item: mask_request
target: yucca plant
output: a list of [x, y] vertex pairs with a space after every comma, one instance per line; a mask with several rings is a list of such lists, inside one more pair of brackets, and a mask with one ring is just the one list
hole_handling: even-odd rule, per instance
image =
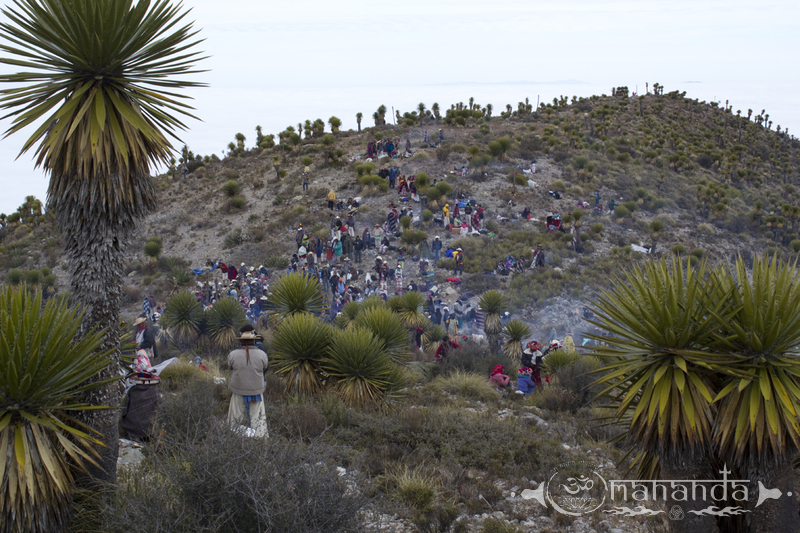
[[325, 310], [326, 304], [324, 293], [318, 279], [303, 275], [299, 272], [283, 275], [271, 288], [266, 307], [271, 313], [272, 320], [280, 320], [297, 313], [309, 313], [313, 315], [318, 315]]
[[515, 365], [519, 366], [521, 362], [522, 348], [522, 341], [531, 334], [530, 327], [524, 322], [515, 319], [508, 322], [502, 330], [501, 334], [504, 340], [503, 352]]
[[347, 303], [342, 307], [341, 312], [337, 315], [333, 321], [333, 325], [340, 329], [346, 329], [355, 326], [355, 321], [356, 317], [359, 313], [360, 303], [353, 301]]
[[403, 363], [407, 361], [409, 356], [409, 339], [408, 332], [399, 316], [384, 306], [375, 306], [362, 311], [355, 320], [355, 325], [371, 332], [382, 344], [384, 350], [394, 363]]
[[561, 349], [548, 353], [542, 360], [542, 370], [547, 374], [553, 376], [557, 375], [560, 370], [574, 364], [576, 360], [581, 359], [582, 355], [578, 353]]
[[[731, 355], [715, 355], [705, 351], [718, 325], [713, 315], [728, 321], [732, 315], [722, 301], [709, 307], [712, 290], [705, 282], [707, 270], [702, 263], [697, 270], [689, 266], [684, 269], [679, 261], [668, 262], [661, 260], [638, 266], [616, 279], [608, 291], [602, 291], [593, 303], [595, 318], [591, 323], [614, 335], [613, 345], [598, 347], [591, 351], [607, 364], [595, 371], [603, 375], [595, 382], [606, 387], [602, 392], [614, 408], [611, 420], [626, 425], [625, 437], [638, 453], [636, 460], [639, 475], [647, 479], [659, 479], [658, 474], [667, 479], [704, 479], [713, 475], [708, 451], [712, 444], [713, 423], [718, 411], [712, 400], [716, 394], [712, 364], [723, 365], [735, 360]], [[703, 509], [705, 502], [691, 499], [682, 503], [684, 509]], [[702, 527], [713, 527], [714, 518], [702, 517]], [[591, 335], [597, 340], [608, 340], [601, 336]], [[683, 530], [680, 524], [672, 530]], [[692, 527], [699, 527], [700, 522], [694, 522]]]
[[198, 339], [204, 319], [204, 312], [195, 295], [188, 291], [182, 291], [170, 297], [166, 304], [164, 311], [160, 319], [160, 324], [170, 330], [170, 336], [180, 348], [189, 348], [193, 342]]
[[23, 286], [18, 288], [0, 287], [0, 481], [0, 531], [12, 533], [35, 532], [48, 533], [62, 531], [68, 523], [73, 482], [72, 468], [82, 469], [87, 464], [97, 465], [99, 456], [93, 447], [100, 444], [94, 431], [75, 420], [74, 415], [83, 410], [105, 408], [84, 404], [84, 395], [120, 378], [87, 382], [107, 366], [111, 351], [100, 349], [104, 332], [97, 330], [76, 338], [83, 318], [81, 310], [53, 298], [43, 306], [41, 290], [34, 292]]
[[[126, 245], [135, 232], [139, 221], [155, 208], [156, 192], [150, 177], [153, 163], [169, 164], [173, 148], [167, 137], [186, 127], [178, 117], [191, 115], [183, 89], [205, 85], [187, 80], [199, 59], [197, 32], [184, 20], [188, 12], [166, 0], [18, 0], [3, 9], [5, 23], [0, 24], [0, 48], [4, 64], [21, 68], [21, 72], [0, 74], [0, 81], [13, 85], [0, 91], [0, 106], [13, 121], [6, 134], [17, 133], [29, 126], [35, 129], [22, 146], [23, 153], [35, 148], [37, 164], [49, 175], [48, 208], [55, 216], [65, 251], [72, 295], [86, 310], [80, 335], [98, 326], [105, 331], [104, 349], [119, 346], [118, 328]], [[118, 429], [117, 417], [103, 411], [85, 411], [77, 415], [100, 431], [107, 446], [102, 452], [103, 471], [93, 470], [91, 475], [113, 481], [116, 472]], [[120, 388], [114, 383], [95, 397], [114, 405], [119, 404]], [[104, 375], [113, 376], [119, 372], [117, 357], [111, 357]]]
[[207, 330], [210, 337], [218, 348], [225, 350], [231, 349], [236, 345], [239, 334], [239, 328], [244, 325], [247, 321], [244, 311], [239, 303], [234, 298], [222, 298], [214, 303], [213, 307], [205, 313], [208, 323]]
[[499, 317], [508, 309], [509, 303], [508, 298], [502, 293], [496, 290], [489, 290], [484, 292], [479, 300], [478, 307], [484, 314], [484, 332], [486, 333], [491, 354], [496, 355], [498, 351], [499, 335], [503, 327]]
[[434, 324], [429, 320], [426, 319], [421, 325], [422, 330], [421, 342], [427, 353], [432, 356], [441, 344], [444, 339], [448, 334], [447, 330], [442, 326]]
[[402, 295], [391, 298], [387, 303], [390, 307], [400, 318], [407, 328], [411, 328], [416, 329], [422, 322], [425, 317], [424, 310], [425, 298], [419, 291], [410, 291]]
[[391, 387], [396, 375], [396, 367], [384, 349], [383, 342], [366, 329], [356, 328], [335, 331], [329, 350], [329, 355], [324, 364], [325, 371], [333, 378], [335, 390], [347, 405], [379, 405], [384, 399], [384, 392]]
[[364, 298], [360, 304], [360, 309], [362, 313], [370, 309], [378, 307], [382, 308], [386, 308], [388, 306], [386, 304], [380, 296], [376, 294], [372, 294], [366, 298]]
[[[741, 256], [734, 265], [716, 273], [719, 289], [714, 295], [725, 302], [725, 308], [735, 310], [733, 317], [719, 316], [713, 349], [720, 352], [736, 354], [735, 362], [714, 366], [724, 377], [714, 402], [719, 402], [719, 413], [713, 426], [720, 456], [733, 461], [742, 474], [753, 480], [750, 489], [755, 493], [758, 489], [755, 479], [785, 491], [793, 490], [792, 464], [800, 449], [800, 349], [800, 280], [797, 275], [796, 262], [788, 263], [762, 256], [754, 259], [751, 276]], [[752, 523], [758, 524], [761, 531], [800, 531], [797, 500], [786, 497], [767, 510], [749, 503]]]
[[318, 392], [321, 388], [323, 383], [323, 370], [322, 365], [327, 355], [327, 351], [332, 339], [333, 329], [318, 318], [306, 313], [297, 313], [288, 316], [280, 324], [273, 336], [270, 357], [275, 369], [276, 374], [281, 375], [286, 379], [287, 391], [293, 391], [302, 394], [309, 394]]

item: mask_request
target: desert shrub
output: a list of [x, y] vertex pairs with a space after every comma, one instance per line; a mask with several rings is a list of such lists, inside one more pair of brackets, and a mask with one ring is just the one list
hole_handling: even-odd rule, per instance
[[615, 218], [626, 218], [630, 216], [631, 216], [631, 211], [627, 208], [624, 206], [620, 205], [615, 208], [614, 213]]
[[246, 200], [240, 196], [235, 196], [229, 199], [228, 204], [230, 208], [238, 210], [244, 208], [246, 204]]
[[793, 252], [797, 253], [800, 252], [800, 239], [795, 239], [791, 241], [789, 245]]
[[156, 238], [152, 238], [145, 243], [144, 250], [145, 255], [152, 258], [157, 258], [160, 254], [162, 250], [162, 242], [160, 238], [154, 237]]
[[559, 386], [547, 386], [535, 392], [532, 401], [538, 406], [549, 411], [573, 411], [580, 402], [576, 394], [570, 390]]
[[451, 151], [450, 146], [445, 144], [439, 147], [436, 151], [436, 159], [442, 162], [447, 161]]
[[413, 230], [409, 229], [402, 232], [401, 241], [404, 244], [415, 245], [421, 242], [427, 235], [424, 231], [420, 230]]
[[298, 403], [280, 404], [277, 409], [269, 409], [268, 418], [270, 427], [278, 430], [284, 437], [295, 440], [310, 441], [322, 435], [328, 425], [322, 411], [314, 402], [302, 401]]
[[272, 204], [275, 206], [281, 205], [284, 201], [285, 200], [283, 196], [282, 195], [278, 195], [273, 198]]
[[430, 385], [434, 390], [446, 392], [452, 394], [456, 394], [462, 397], [482, 401], [489, 401], [498, 399], [499, 395], [496, 388], [488, 383], [488, 374], [482, 374], [471, 372], [467, 372], [458, 369], [447, 374], [438, 376]]
[[289, 260], [287, 257], [279, 255], [271, 255], [264, 261], [264, 265], [268, 268], [275, 269], [284, 269], [289, 265]]
[[699, 260], [703, 259], [704, 255], [705, 257], [705, 251], [700, 248], [694, 248], [690, 253], [691, 256], [695, 257]]
[[410, 159], [413, 161], [426, 161], [430, 160], [430, 155], [426, 152], [418, 152]]
[[241, 190], [241, 186], [236, 182], [232, 180], [228, 180], [222, 187], [222, 191], [227, 197], [232, 198], [238, 195]]
[[433, 214], [431, 210], [429, 209], [425, 209], [421, 212], [421, 216], [422, 220], [427, 222], [433, 219]]
[[465, 153], [467, 152], [467, 148], [463, 144], [457, 143], [453, 143], [455, 144], [450, 145], [450, 150], [454, 153]]
[[427, 507], [433, 503], [440, 489], [436, 479], [424, 472], [422, 468], [411, 470], [407, 467], [399, 468], [378, 478], [378, 486], [391, 497], [410, 507], [421, 508]]
[[241, 228], [235, 228], [225, 236], [225, 247], [230, 248], [234, 247], [242, 243], [242, 232]]
[[489, 518], [483, 522], [483, 533], [523, 533], [519, 529], [511, 525], [507, 525], [503, 520], [493, 518]]
[[563, 181], [559, 180], [555, 180], [557, 181], [552, 182], [551, 186], [552, 190], [557, 191], [564, 191], [566, 187]]
[[242, 437], [213, 417], [209, 417], [215, 424], [208, 429], [196, 427], [177, 439], [168, 434], [161, 439], [166, 453], [155, 453], [138, 469], [121, 472], [117, 490], [102, 517], [101, 530], [113, 533], [129, 532], [134, 523], [137, 531], [159, 531], [164, 523], [170, 523], [170, 530], [180, 533], [221, 531], [304, 532], [329, 531], [340, 532], [360, 530], [363, 518], [359, 510], [367, 503], [363, 492], [350, 490], [331, 462], [331, 450], [320, 445], [306, 446], [281, 439], [258, 440]]
[[452, 185], [445, 181], [440, 181], [442, 182], [437, 183], [435, 187], [436, 189], [440, 191], [443, 196], [448, 196], [451, 192], [452, 194], [453, 189]]
[[600, 234], [604, 231], [605, 227], [602, 223], [593, 223], [590, 228], [592, 232], [596, 234]]
[[485, 376], [488, 381], [489, 373], [495, 365], [503, 362], [501, 355], [496, 356], [492, 356], [489, 351], [487, 346], [470, 341], [464, 341], [459, 349], [451, 350], [445, 360], [441, 362], [437, 368], [441, 375], [446, 375], [458, 372], [476, 374]]
[[701, 223], [696, 228], [698, 232], [707, 235], [711, 235], [715, 234], [715, 231], [711, 225], [705, 223]]
[[407, 229], [410, 227], [412, 220], [410, 216], [406, 215], [401, 217], [400, 216], [399, 223], [400, 221], [400, 225], [403, 229]]
[[676, 255], [678, 255], [685, 256], [687, 251], [686, 247], [679, 243], [674, 245], [671, 249], [672, 253]]

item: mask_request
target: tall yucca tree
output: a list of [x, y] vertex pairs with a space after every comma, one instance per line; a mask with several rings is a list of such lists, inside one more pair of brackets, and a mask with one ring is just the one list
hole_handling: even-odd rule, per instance
[[282, 320], [273, 337], [270, 356], [276, 373], [286, 378], [287, 391], [303, 394], [317, 393], [322, 387], [324, 378], [323, 364], [327, 356], [327, 351], [333, 337], [333, 328], [318, 318], [306, 313], [297, 313]]
[[483, 293], [479, 300], [478, 307], [484, 314], [484, 330], [488, 339], [490, 351], [492, 355], [496, 355], [499, 348], [499, 336], [503, 326], [500, 319], [501, 315], [508, 309], [509, 303], [508, 299], [502, 292], [495, 290], [489, 290]]
[[385, 306], [380, 307], [372, 307], [361, 311], [353, 324], [368, 331], [381, 342], [383, 349], [392, 361], [399, 364], [407, 362], [409, 355], [409, 342], [408, 333], [400, 317]]
[[41, 291], [32, 292], [26, 287], [12, 288], [5, 286], [0, 289], [0, 532], [61, 532], [68, 523], [73, 481], [72, 469], [95, 463], [99, 456], [92, 447], [99, 443], [96, 432], [78, 422], [74, 415], [85, 410], [97, 410], [100, 406], [87, 406], [82, 399], [84, 392], [106, 385], [103, 381], [86, 382], [106, 366], [109, 353], [100, 349], [103, 337], [102, 331], [91, 331], [76, 340], [82, 319], [81, 312], [64, 299], [50, 299], [44, 306]]
[[239, 328], [247, 323], [247, 319], [244, 311], [238, 301], [232, 298], [222, 298], [216, 302], [211, 309], [207, 312], [208, 324], [208, 330], [210, 335], [217, 347], [224, 350], [230, 349], [234, 347], [240, 334]]
[[[8, 22], [0, 24], [2, 62], [25, 70], [0, 76], [0, 81], [14, 86], [0, 91], [0, 107], [8, 112], [3, 118], [14, 118], [6, 136], [33, 125], [36, 129], [23, 145], [22, 154], [36, 146], [36, 164], [49, 173], [48, 206], [55, 214], [67, 256], [73, 297], [86, 307], [81, 335], [98, 325], [106, 330], [102, 350], [113, 349], [107, 368], [95, 378], [101, 381], [116, 375], [119, 367], [119, 332], [118, 325], [125, 246], [140, 219], [154, 208], [156, 195], [150, 179], [151, 164], [168, 163], [173, 149], [167, 137], [186, 127], [177, 117], [190, 116], [191, 107], [182, 102], [182, 89], [203, 84], [185, 80], [182, 75], [195, 74], [194, 66], [201, 56], [193, 48], [198, 42], [191, 23], [184, 23], [187, 12], [165, 0], [16, 0], [13, 6], [2, 10]], [[82, 419], [102, 433], [107, 448], [102, 451], [104, 472], [96, 471], [92, 474], [105, 479], [115, 478], [118, 436], [116, 411], [96, 411]], [[89, 391], [87, 401], [94, 405], [117, 405], [120, 393], [116, 384]]]
[[[677, 259], [670, 263], [662, 260], [637, 266], [614, 280], [609, 291], [601, 291], [592, 305], [596, 317], [593, 324], [614, 335], [613, 345], [595, 348], [592, 353], [608, 363], [597, 371], [604, 373], [597, 383], [606, 386], [604, 392], [614, 409], [612, 420], [624, 424], [631, 448], [639, 452], [636, 458], [641, 478], [652, 479], [660, 473], [666, 479], [715, 479], [712, 466], [713, 425], [717, 410], [713, 402], [716, 393], [714, 364], [721, 366], [733, 360], [732, 356], [716, 355], [704, 351], [709, 345], [718, 326], [714, 315], [726, 320], [732, 317], [721, 298], [711, 307], [713, 288], [709, 288], [705, 281], [707, 270], [702, 263], [696, 270], [687, 264], [685, 269]], [[687, 514], [688, 520], [670, 523], [672, 531], [711, 532], [717, 527], [715, 517]], [[681, 502], [684, 511], [703, 509], [707, 504], [700, 499]]]
[[[800, 348], [800, 281], [797, 274], [797, 263], [788, 263], [760, 256], [754, 260], [750, 276], [742, 258], [717, 274], [719, 289], [717, 296], [736, 312], [731, 319], [719, 319], [714, 350], [736, 354], [736, 362], [718, 368], [724, 375], [723, 385], [715, 400], [720, 401], [719, 414], [714, 429], [720, 456], [733, 461], [740, 474], [751, 480], [750, 494], [758, 494], [758, 480], [770, 488], [780, 488], [784, 494], [793, 491], [793, 463], [800, 449]], [[748, 522], [758, 525], [759, 531], [800, 531], [797, 500], [793, 498], [783, 498], [757, 507], [750, 501]]]

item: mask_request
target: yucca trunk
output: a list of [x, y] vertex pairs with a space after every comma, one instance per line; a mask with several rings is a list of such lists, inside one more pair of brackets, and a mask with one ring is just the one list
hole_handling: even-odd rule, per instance
[[[70, 278], [70, 289], [75, 302], [83, 305], [86, 309], [79, 335], [84, 335], [94, 328], [106, 330], [100, 350], [114, 350], [105, 369], [95, 377], [94, 382], [119, 376], [120, 333], [119, 321], [122, 292], [121, 285], [124, 272], [124, 253], [127, 243], [137, 224], [154, 206], [155, 190], [148, 176], [144, 176], [129, 188], [119, 186], [116, 175], [91, 179], [62, 179], [52, 178], [49, 191], [50, 207], [54, 210], [64, 246]], [[106, 447], [97, 450], [101, 455], [100, 469], [88, 465], [90, 477], [100, 481], [114, 482], [116, 478], [119, 432], [118, 426], [119, 410], [92, 410], [78, 412], [78, 418], [101, 434], [99, 438]], [[88, 393], [84, 402], [96, 406], [119, 406], [122, 394], [120, 382], [112, 382]], [[96, 200], [98, 196], [109, 198], [117, 205], [108, 205]], [[103, 193], [96, 192], [105, 188]], [[134, 197], [125, 197], [127, 193]]]
[[[688, 450], [683, 451], [675, 450], [674, 451], [660, 454], [659, 463], [661, 470], [661, 479], [668, 480], [696, 480], [717, 479], [718, 475], [714, 470], [707, 455], [698, 450], [693, 453]], [[680, 520], [669, 520], [669, 533], [719, 533], [716, 517], [707, 515], [698, 515], [688, 512], [703, 510], [714, 502], [697, 499], [691, 499], [692, 495], [691, 490], [688, 491], [688, 501], [676, 501], [671, 498], [671, 493], [668, 489], [667, 509], [671, 510], [674, 506], [679, 506], [683, 512], [684, 518]]]
[[[749, 512], [746, 516], [748, 523], [748, 531], [756, 532], [783, 533], [794, 533], [800, 531], [800, 517], [798, 513], [798, 504], [795, 494], [793, 461], [797, 453], [787, 457], [765, 461], [751, 461], [747, 476], [750, 481], [748, 491], [749, 499], [745, 506]], [[767, 499], [759, 506], [755, 508], [759, 494], [759, 480], [766, 489], [780, 489], [782, 496], [777, 499]]]

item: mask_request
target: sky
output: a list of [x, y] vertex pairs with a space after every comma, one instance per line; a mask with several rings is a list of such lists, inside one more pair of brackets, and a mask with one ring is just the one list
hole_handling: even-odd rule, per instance
[[[538, 0], [413, 0], [391, 3], [357, 0], [276, 2], [272, 0], [184, 0], [204, 42], [198, 47], [210, 56], [199, 65], [208, 71], [192, 78], [210, 86], [188, 90], [200, 121], [190, 120], [180, 138], [197, 154], [221, 154], [237, 132], [245, 133], [247, 147], [254, 145], [256, 124], [273, 134], [307, 119], [340, 117], [344, 129], [356, 128], [355, 113], [362, 112], [367, 126], [379, 104], [405, 112], [437, 101], [443, 109], [472, 97], [483, 105], [491, 102], [497, 110], [526, 99], [548, 101], [559, 95], [584, 96], [611, 92], [612, 87], [624, 85], [644, 93], [645, 83], [661, 82], [667, 92], [678, 89], [702, 101], [729, 101], [735, 110], [767, 110], [773, 123], [800, 133], [800, 107], [795, 100], [800, 75], [796, 52], [800, 47], [800, 3], [787, 1], [699, 0], [642, 1], [564, 0], [546, 2]], [[0, 140], [0, 212], [14, 212], [28, 194], [45, 199], [48, 179], [34, 164], [32, 152], [16, 158], [27, 137], [24, 132]], [[11, 122], [5, 119], [0, 125], [4, 132]]]

